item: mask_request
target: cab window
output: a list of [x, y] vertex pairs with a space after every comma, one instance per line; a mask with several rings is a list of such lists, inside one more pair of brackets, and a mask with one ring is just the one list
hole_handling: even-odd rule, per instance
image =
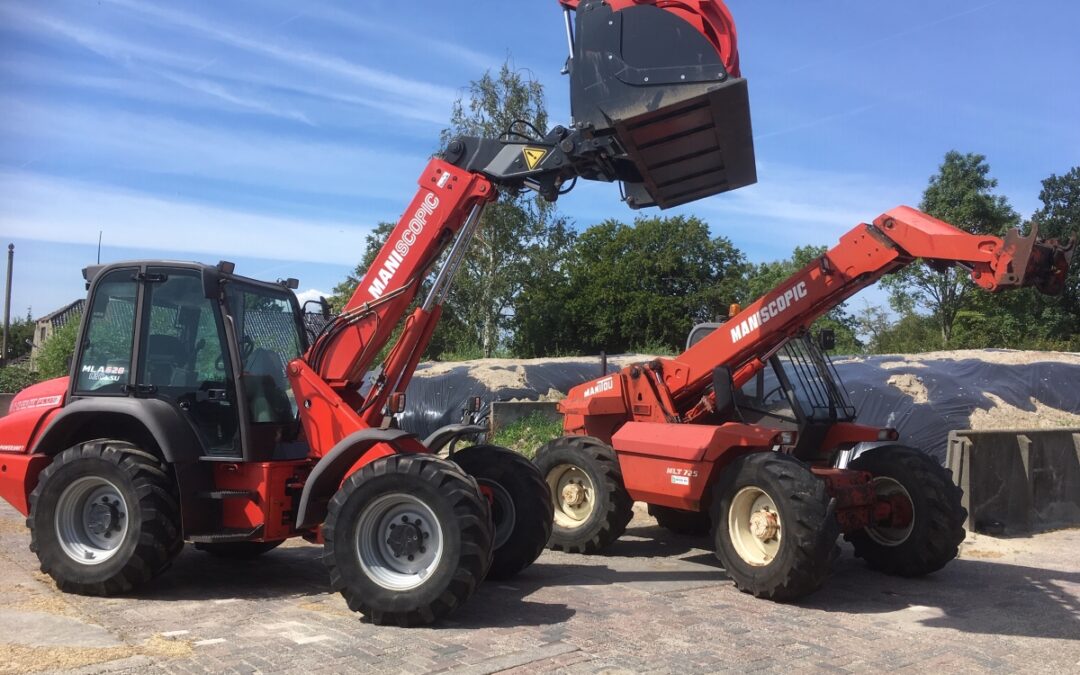
[[129, 383], [132, 358], [137, 284], [135, 278], [137, 269], [120, 269], [108, 273], [97, 284], [87, 320], [77, 372], [76, 391], [98, 394], [124, 394]]

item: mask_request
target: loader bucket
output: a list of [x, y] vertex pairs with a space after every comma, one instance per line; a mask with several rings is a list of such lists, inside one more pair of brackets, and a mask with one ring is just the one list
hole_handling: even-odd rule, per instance
[[1005, 235], [1003, 247], [1005, 254], [1011, 256], [1011, 262], [1006, 273], [998, 276], [998, 288], [1033, 286], [1046, 295], [1060, 295], [1064, 290], [1072, 256], [1076, 247], [1076, 236], [1063, 244], [1057, 239], [1045, 240], [1040, 239], [1037, 225], [1033, 224], [1029, 236], [1022, 236], [1016, 228], [1012, 229]]
[[616, 166], [630, 207], [672, 207], [757, 182], [747, 83], [739, 76], [734, 27], [722, 4], [714, 0], [589, 0], [578, 3], [573, 53], [568, 65], [571, 78], [571, 106], [575, 128], [590, 129], [596, 135], [615, 135], [625, 153]]

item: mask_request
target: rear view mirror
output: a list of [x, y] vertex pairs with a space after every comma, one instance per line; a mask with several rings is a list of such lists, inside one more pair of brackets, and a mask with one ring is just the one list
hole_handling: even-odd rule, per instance
[[831, 329], [822, 329], [818, 331], [817, 336], [818, 345], [822, 351], [830, 351], [834, 349], [836, 345], [835, 332]]

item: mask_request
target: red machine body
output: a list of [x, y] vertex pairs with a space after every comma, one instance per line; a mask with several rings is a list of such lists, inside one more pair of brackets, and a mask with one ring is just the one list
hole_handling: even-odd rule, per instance
[[[1032, 284], [1050, 293], [1061, 291], [1072, 248], [1052, 242], [1038, 242], [1036, 232], [1024, 238], [1014, 231], [1004, 238], [971, 235], [909, 207], [899, 207], [878, 217], [872, 225], [860, 224], [844, 235], [836, 246], [736, 314], [681, 355], [628, 366], [621, 371], [574, 387], [560, 404], [566, 434], [595, 437], [615, 448], [629, 496], [653, 504], [698, 512], [722, 468], [744, 453], [766, 449], [796, 450], [798, 429], [746, 423], [719, 414], [714, 373], [719, 366], [726, 369], [735, 392], [752, 380], [789, 341], [805, 333], [814, 321], [860, 290], [921, 258], [937, 265], [964, 265], [974, 282], [987, 291]], [[801, 449], [800, 458], [811, 463], [839, 499], [837, 516], [847, 532], [891, 515], [890, 507], [867, 498], [870, 475], [831, 469], [836, 453], [857, 443], [897, 440], [894, 430], [863, 426], [841, 419], [823, 426], [818, 443]]]

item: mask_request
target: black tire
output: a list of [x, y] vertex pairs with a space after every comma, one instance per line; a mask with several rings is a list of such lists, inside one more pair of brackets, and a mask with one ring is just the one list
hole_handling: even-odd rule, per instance
[[[329, 571], [331, 586], [342, 594], [351, 610], [363, 613], [373, 624], [407, 626], [432, 624], [466, 601], [484, 578], [491, 563], [492, 526], [489, 505], [475, 481], [453, 463], [429, 454], [400, 454], [375, 460], [349, 477], [331, 500], [324, 525], [325, 551], [323, 559]], [[404, 533], [404, 542], [393, 564], [406, 564], [399, 558], [417, 555], [434, 557], [424, 576], [412, 575], [413, 585], [380, 582], [378, 574], [397, 573], [397, 569], [389, 566], [391, 551], [371, 566], [365, 567], [362, 543], [369, 541], [377, 557], [385, 537], [398, 523], [395, 516], [377, 513], [386, 504], [408, 504], [430, 521], [396, 528]], [[442, 554], [425, 552], [423, 542], [440, 542]], [[369, 538], [360, 539], [366, 523], [373, 523]]]
[[[567, 436], [548, 442], [537, 451], [534, 461], [548, 486], [555, 516], [551, 536], [548, 544], [552, 549], [575, 553], [590, 554], [597, 553], [620, 537], [624, 532], [633, 515], [633, 502], [624, 486], [616, 454], [612, 448], [596, 438], [581, 436]], [[587, 476], [593, 492], [587, 509], [572, 513], [561, 494], [560, 481], [566, 479], [567, 472], [563, 467], [572, 467]]]
[[533, 563], [543, 551], [551, 535], [553, 509], [549, 489], [537, 467], [520, 454], [505, 448], [489, 445], [477, 445], [455, 452], [451, 458], [464, 471], [476, 479], [482, 491], [490, 491], [494, 537], [493, 544], [493, 560], [487, 576], [493, 579], [506, 579], [515, 575]]
[[255, 558], [276, 548], [282, 544], [284, 540], [259, 542], [253, 541], [210, 543], [197, 543], [193, 546], [198, 550], [221, 558], [242, 560]]
[[[757, 452], [737, 459], [725, 469], [713, 492], [712, 522], [716, 553], [736, 587], [755, 596], [781, 601], [799, 598], [817, 590], [828, 576], [839, 531], [824, 481], [817, 479], [806, 465], [790, 456], [774, 452]], [[774, 516], [765, 520], [771, 527], [780, 526], [772, 538], [764, 541], [749, 534], [737, 544], [733, 539], [733, 531], [748, 531], [732, 522], [749, 522], [749, 517], [763, 512], [769, 500], [775, 509]], [[760, 492], [768, 499], [758, 502]]]
[[913, 516], [909, 528], [874, 527], [847, 534], [845, 538], [853, 544], [856, 556], [862, 558], [873, 568], [889, 574], [907, 577], [921, 576], [939, 570], [958, 555], [959, 547], [965, 536], [963, 526], [968, 514], [961, 504], [962, 490], [953, 483], [951, 472], [922, 451], [903, 446], [886, 446], [868, 450], [850, 463], [849, 468], [873, 474], [879, 492], [901, 486], [909, 497]]
[[[42, 473], [29, 499], [30, 513], [27, 524], [31, 532], [31, 550], [37, 554], [43, 572], [51, 576], [61, 590], [72, 593], [101, 596], [127, 592], [147, 582], [166, 570], [183, 546], [179, 502], [176, 487], [166, 465], [157, 457], [125, 441], [96, 439], [61, 452]], [[108, 549], [97, 545], [107, 541]], [[82, 562], [96, 559], [101, 562]]]
[[709, 534], [711, 530], [711, 520], [707, 512], [696, 512], [649, 504], [648, 513], [657, 520], [658, 525], [673, 533], [688, 536], [701, 536]]

